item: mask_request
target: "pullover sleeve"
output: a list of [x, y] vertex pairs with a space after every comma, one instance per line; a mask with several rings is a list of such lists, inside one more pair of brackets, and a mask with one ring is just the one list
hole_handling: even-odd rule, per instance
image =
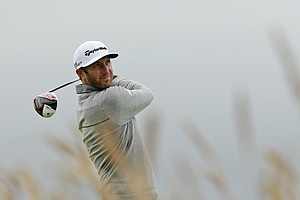
[[112, 87], [108, 88], [104, 93], [102, 98], [103, 108], [108, 117], [115, 122], [120, 125], [124, 124], [130, 120], [136, 115], [149, 105], [153, 99], [153, 95], [151, 90], [145, 86], [140, 83], [139, 82], [123, 78], [117, 78], [112, 81]]

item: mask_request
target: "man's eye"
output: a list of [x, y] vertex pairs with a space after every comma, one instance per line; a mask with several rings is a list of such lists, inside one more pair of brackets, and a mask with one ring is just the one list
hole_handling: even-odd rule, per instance
[[98, 64], [94, 64], [96, 65], [93, 65], [94, 70], [95, 69], [100, 67], [100, 65]]

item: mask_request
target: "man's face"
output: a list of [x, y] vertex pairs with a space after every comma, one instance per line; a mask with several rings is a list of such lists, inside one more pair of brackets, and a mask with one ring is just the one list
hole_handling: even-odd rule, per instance
[[113, 79], [113, 73], [112, 66], [109, 56], [108, 58], [107, 56], [100, 59], [94, 63], [87, 67], [83, 69], [84, 76], [85, 78], [83, 82], [84, 84], [92, 86], [98, 88], [102, 88], [100, 89], [106, 88], [110, 86]]

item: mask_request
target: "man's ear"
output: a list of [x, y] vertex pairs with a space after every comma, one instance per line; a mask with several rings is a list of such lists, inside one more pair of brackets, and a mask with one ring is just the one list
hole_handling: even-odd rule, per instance
[[84, 71], [83, 70], [79, 68], [79, 69], [76, 70], [76, 73], [81, 80], [82, 80], [82, 79], [84, 76]]

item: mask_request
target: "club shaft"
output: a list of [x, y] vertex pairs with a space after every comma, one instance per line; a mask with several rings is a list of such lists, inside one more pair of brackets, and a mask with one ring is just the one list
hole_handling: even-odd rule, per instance
[[53, 92], [62, 88], [69, 85], [74, 83], [80, 80], [81, 79], [78, 79], [71, 81], [62, 85], [55, 88], [49, 91], [49, 92]]

